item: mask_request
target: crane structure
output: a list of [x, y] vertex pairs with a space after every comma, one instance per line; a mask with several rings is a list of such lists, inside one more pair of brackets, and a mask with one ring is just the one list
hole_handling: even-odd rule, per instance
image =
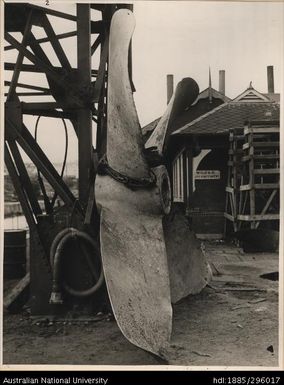
[[[10, 80], [5, 81], [6, 90], [5, 113], [5, 162], [30, 230], [31, 248], [31, 283], [32, 311], [36, 313], [45, 313], [49, 311], [49, 292], [51, 270], [49, 260], [50, 249], [54, 235], [64, 228], [64, 224], [71, 219], [77, 229], [87, 228], [87, 232], [95, 233], [95, 218], [93, 200], [93, 190], [97, 164], [96, 160], [103, 152], [107, 104], [106, 98], [107, 86], [108, 43], [111, 17], [119, 7], [132, 9], [131, 5], [117, 4], [76, 4], [76, 16], [32, 4], [9, 3], [5, 5], [5, 39], [7, 43], [4, 51], [17, 50], [17, 59], [13, 62], [5, 62], [5, 73]], [[74, 128], [78, 141], [78, 200], [64, 181], [47, 157], [32, 134], [33, 127], [26, 127], [24, 120], [25, 115], [30, 115], [70, 121]], [[54, 191], [53, 197], [48, 197], [44, 193], [45, 209], [40, 205], [33, 189], [30, 176], [23, 160], [22, 151], [29, 157], [40, 175], [39, 182], [45, 193], [45, 183], [49, 184]], [[77, 69], [71, 66], [68, 54], [63, 48], [62, 39], [77, 38]], [[47, 80], [49, 87], [42, 87], [40, 78], [35, 75], [33, 84], [20, 83], [20, 76], [27, 72], [37, 75], [39, 73]], [[74, 23], [73, 31], [57, 34], [52, 23], [63, 23], [67, 20]], [[46, 42], [50, 43], [61, 66], [54, 66], [42, 46]], [[32, 30], [39, 26], [47, 36], [38, 40]], [[92, 58], [97, 53], [99, 57], [98, 69], [92, 67]], [[92, 134], [94, 125], [97, 133], [96, 145], [94, 149]], [[95, 277], [89, 277], [89, 281], [95, 280], [96, 272], [95, 266], [88, 266]], [[62, 204], [62, 210], [56, 208], [54, 197], [59, 199]], [[95, 12], [96, 20], [92, 21], [92, 12]], [[14, 34], [21, 35], [21, 39], [15, 39]], [[36, 102], [29, 102], [31, 95]], [[99, 249], [98, 243], [91, 248]], [[131, 60], [128, 67], [131, 74]], [[25, 64], [27, 58], [30, 64]], [[100, 254], [96, 251], [98, 260]]]
[[[122, 333], [134, 344], [161, 356], [169, 344], [172, 327], [172, 309], [171, 304], [190, 294], [198, 293], [210, 280], [210, 270], [199, 244], [183, 219], [172, 212], [170, 179], [162, 155], [152, 165], [145, 153], [141, 130], [133, 98], [134, 86], [132, 80], [131, 43], [135, 22], [131, 4], [77, 3], [75, 15], [46, 7], [24, 3], [6, 3], [5, 8], [5, 52], [12, 51], [17, 52], [15, 61], [5, 61], [6, 86], [5, 115], [5, 163], [29, 227], [30, 237], [30, 266], [28, 275], [23, 281], [29, 286], [31, 310], [34, 315], [61, 314], [83, 308], [92, 312], [111, 307]], [[78, 197], [72, 190], [47, 156], [32, 133], [33, 128], [25, 125], [26, 115], [37, 116], [36, 131], [40, 117], [62, 120], [66, 131], [66, 121], [71, 122], [77, 138], [78, 150]], [[38, 171], [38, 181], [44, 201], [44, 208], [39, 202], [23, 157], [24, 152]], [[163, 117], [159, 126], [160, 138], [166, 138], [168, 118]], [[43, 47], [47, 42], [57, 58], [57, 66], [48, 56]], [[64, 49], [64, 39], [77, 39], [73, 49]], [[72, 31], [59, 30], [67, 21], [74, 24]], [[26, 72], [34, 75], [32, 84], [23, 82]], [[172, 106], [180, 105], [178, 91], [173, 97]], [[45, 37], [38, 37], [34, 32], [40, 28]], [[46, 185], [53, 190], [53, 195], [47, 194]], [[38, 80], [40, 76], [47, 83], [46, 87]], [[77, 65], [72, 65], [75, 53]]]

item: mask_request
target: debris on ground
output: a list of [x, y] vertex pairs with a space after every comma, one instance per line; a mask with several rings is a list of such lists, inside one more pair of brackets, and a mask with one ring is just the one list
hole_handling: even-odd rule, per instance
[[[278, 254], [274, 253], [246, 254], [242, 261], [239, 258], [239, 249], [233, 244], [206, 242], [207, 254], [218, 270], [222, 272], [222, 276], [213, 276], [213, 281], [199, 294], [186, 297], [173, 306], [173, 328], [170, 353], [166, 360], [159, 360], [154, 356], [136, 347], [126, 340], [110, 314], [96, 314], [89, 316], [58, 318], [47, 316], [36, 317], [30, 315], [27, 307], [19, 314], [4, 313], [3, 336], [3, 364], [26, 364], [113, 365], [165, 365], [168, 361], [169, 365], [220, 366], [278, 366], [278, 282], [263, 279], [259, 276], [278, 269]], [[265, 307], [257, 305], [265, 302]], [[239, 290], [246, 287], [251, 290]], [[227, 281], [230, 286], [224, 286]], [[227, 290], [232, 287], [236, 290]]]
[[201, 353], [197, 351], [192, 351], [192, 353], [202, 357], [211, 357], [211, 355], [210, 354], [202, 353]]

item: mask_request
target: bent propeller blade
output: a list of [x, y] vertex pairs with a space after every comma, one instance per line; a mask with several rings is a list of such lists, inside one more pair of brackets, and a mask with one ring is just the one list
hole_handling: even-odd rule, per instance
[[[108, 175], [97, 175], [95, 185], [97, 202], [101, 217], [100, 235], [101, 251], [106, 283], [114, 314], [121, 331], [130, 342], [144, 349], [159, 355], [167, 348], [171, 333], [172, 325], [172, 312], [170, 296], [170, 285], [162, 223], [162, 212], [159, 200], [161, 195], [156, 187], [141, 189], [134, 191]], [[109, 47], [108, 88], [107, 136], [107, 157], [110, 167], [122, 174], [137, 178], [147, 178], [151, 173], [144, 157], [141, 131], [131, 89], [128, 71], [128, 50], [135, 24], [132, 12], [127, 9], [120, 9], [114, 15], [111, 22]]]
[[170, 134], [173, 130], [172, 122], [181, 112], [185, 111], [185, 108], [190, 106], [194, 101], [197, 97], [199, 93], [199, 89], [198, 85], [194, 79], [190, 78], [183, 78], [178, 84], [170, 100], [165, 112], [159, 121], [156, 127], [145, 144], [145, 149], [149, 152], [156, 152], [162, 158]]
[[[206, 285], [211, 277], [211, 272], [205, 256], [201, 248], [201, 243], [190, 228], [187, 220], [183, 212], [177, 208], [173, 208], [170, 215], [163, 217], [163, 226], [168, 262], [171, 292], [171, 302], [176, 303], [181, 299], [191, 294], [199, 293]], [[180, 115], [188, 107], [192, 104], [197, 97], [199, 92], [199, 88], [196, 82], [191, 78], [185, 78], [179, 82], [163, 116], [162, 116], [153, 132], [146, 143], [145, 146], [149, 160], [162, 162], [166, 151], [168, 138], [174, 129], [174, 119]]]

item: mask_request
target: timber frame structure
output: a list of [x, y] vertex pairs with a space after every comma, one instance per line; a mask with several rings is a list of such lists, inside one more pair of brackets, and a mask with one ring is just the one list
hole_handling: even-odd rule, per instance
[[279, 190], [280, 162], [279, 121], [253, 121], [240, 128], [231, 129], [229, 136], [229, 151], [225, 217], [228, 223], [233, 225], [234, 232], [244, 229], [255, 229], [265, 226], [277, 230], [279, 225]]
[[[54, 10], [50, 7], [41, 7], [36, 5], [23, 3], [6, 3], [5, 8], [5, 39], [8, 44], [4, 47], [5, 51], [18, 50], [16, 62], [5, 62], [5, 72], [12, 71], [12, 77], [4, 82], [7, 88], [5, 106], [5, 162], [30, 230], [31, 248], [31, 296], [33, 300], [32, 312], [43, 314], [48, 312], [48, 297], [50, 293], [50, 266], [48, 257], [52, 240], [70, 219], [74, 220], [77, 228], [86, 231], [98, 242], [97, 232], [93, 230], [98, 222], [94, 198], [94, 183], [98, 162], [105, 152], [106, 113], [108, 42], [110, 23], [113, 13], [119, 8], [133, 9], [131, 4], [91, 4], [81, 3], [76, 5], [76, 16]], [[45, 116], [60, 119], [67, 119], [71, 121], [78, 139], [78, 182], [79, 200], [74, 195], [43, 151], [31, 133], [31, 128], [24, 125], [23, 115]], [[64, 210], [57, 212], [52, 203], [45, 200], [45, 213], [41, 208], [32, 186], [31, 179], [22, 157], [20, 149], [25, 152], [43, 177], [63, 203]], [[49, 87], [39, 85], [18, 83], [21, 72], [41, 73], [46, 76]], [[77, 37], [77, 69], [71, 66], [68, 53], [64, 51], [61, 41], [70, 37]], [[57, 34], [51, 21], [55, 18], [74, 22], [74, 30]], [[50, 43], [61, 66], [53, 66], [41, 45], [46, 42]], [[42, 28], [47, 36], [38, 40], [33, 33], [33, 26]], [[99, 68], [92, 68], [91, 61], [93, 55], [99, 51]], [[95, 127], [97, 133], [95, 150], [93, 147], [92, 130]], [[35, 102], [27, 102], [24, 96], [34, 96], [39, 99]], [[54, 101], [45, 102], [40, 99], [49, 95]], [[17, 40], [12, 34], [21, 34], [21, 41]], [[96, 12], [96, 20], [92, 20], [92, 11]], [[129, 64], [129, 73], [131, 79], [131, 58]], [[32, 64], [25, 64], [23, 59], [27, 59]], [[18, 87], [25, 90], [18, 92]]]

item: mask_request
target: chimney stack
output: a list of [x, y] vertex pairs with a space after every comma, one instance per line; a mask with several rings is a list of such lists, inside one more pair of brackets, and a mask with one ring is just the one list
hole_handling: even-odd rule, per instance
[[268, 89], [268, 93], [274, 93], [274, 79], [273, 66], [267, 66], [267, 79]]
[[219, 92], [224, 95], [225, 95], [225, 70], [219, 70]]
[[168, 74], [167, 77], [167, 104], [168, 104], [173, 94], [174, 82], [174, 78], [172, 74]]

